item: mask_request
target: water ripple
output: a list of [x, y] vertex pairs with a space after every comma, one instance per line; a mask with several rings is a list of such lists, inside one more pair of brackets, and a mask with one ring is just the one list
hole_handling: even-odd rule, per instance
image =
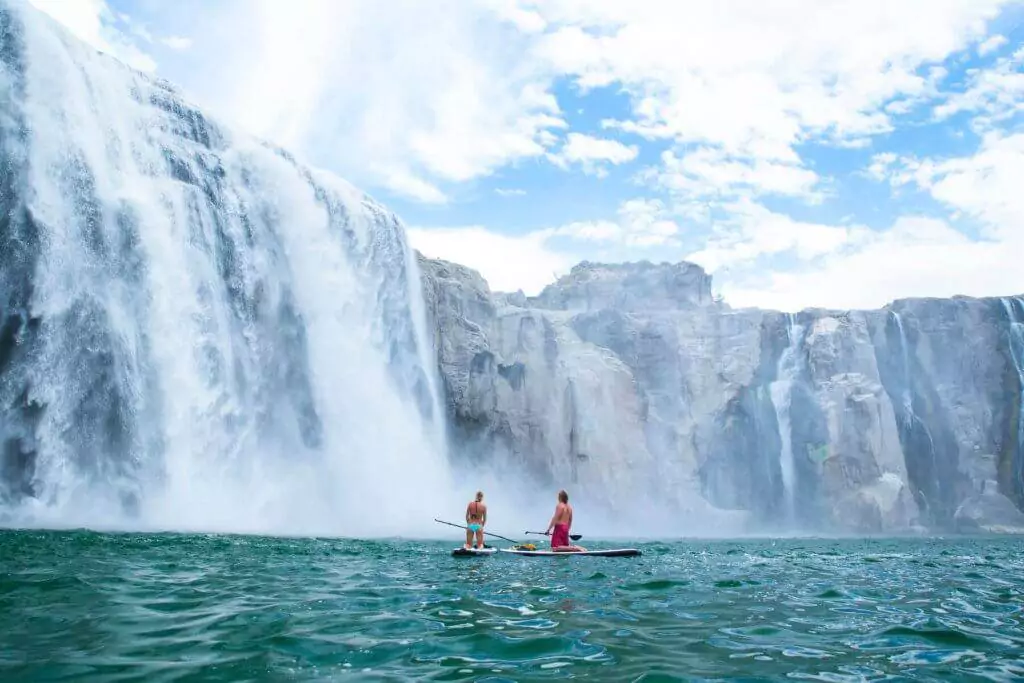
[[158, 534], [149, 535], [0, 531], [0, 680], [88, 681], [383, 680], [464, 680], [497, 681], [567, 678], [634, 681], [730, 679], [852, 681], [960, 679], [1019, 680], [1024, 674], [1024, 567], [1018, 539], [763, 540], [648, 544], [642, 558], [579, 558], [550, 562], [513, 557], [451, 558], [444, 543]]

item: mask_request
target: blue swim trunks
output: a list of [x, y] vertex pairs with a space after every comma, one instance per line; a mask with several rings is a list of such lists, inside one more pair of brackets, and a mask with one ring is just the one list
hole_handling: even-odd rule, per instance
[[482, 525], [474, 523], [472, 523], [468, 525], [468, 529], [472, 532], [476, 532], [482, 529]]

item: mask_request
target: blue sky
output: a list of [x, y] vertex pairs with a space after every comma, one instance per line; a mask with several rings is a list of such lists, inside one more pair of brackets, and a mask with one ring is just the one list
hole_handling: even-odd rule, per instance
[[735, 306], [753, 305], [793, 310], [808, 306], [873, 307], [907, 296], [1024, 294], [1024, 192], [1024, 2], [1003, 0], [885, 1], [724, 0], [720, 3], [599, 0], [392, 0], [181, 0], [30, 0], [93, 45], [139, 68], [170, 80], [225, 122], [279, 143], [316, 166], [334, 170], [394, 209], [406, 221], [414, 247], [479, 269], [495, 289], [535, 292], [580, 260], [693, 260], [713, 272], [716, 290]]

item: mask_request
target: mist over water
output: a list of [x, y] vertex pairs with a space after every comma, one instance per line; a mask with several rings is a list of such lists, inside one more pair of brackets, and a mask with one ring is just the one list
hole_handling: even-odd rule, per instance
[[0, 194], [3, 203], [0, 344], [0, 437], [8, 459], [0, 488], [0, 519], [4, 524], [359, 535], [437, 534], [431, 519], [459, 498], [446, 463], [443, 406], [426, 330], [415, 264], [397, 218], [345, 183], [302, 166], [280, 150], [221, 129], [169, 89], [84, 46], [43, 16], [18, 2], [0, 2], [0, 129], [5, 163]]

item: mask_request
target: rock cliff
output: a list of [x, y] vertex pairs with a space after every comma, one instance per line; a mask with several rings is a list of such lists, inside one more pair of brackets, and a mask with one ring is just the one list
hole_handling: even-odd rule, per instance
[[709, 523], [721, 531], [776, 529], [831, 532], [901, 532], [921, 530], [1024, 531], [1024, 424], [1021, 419], [1024, 347], [1024, 299], [900, 300], [878, 311], [807, 310], [794, 315], [752, 309], [734, 310], [711, 296], [711, 278], [696, 264], [581, 264], [536, 297], [492, 293], [478, 273], [456, 264], [420, 258], [425, 298], [433, 329], [455, 452], [466, 458], [508, 460], [543, 482], [567, 486], [612, 508], [635, 508], [638, 500], [668, 508], [674, 531], [687, 533]]

